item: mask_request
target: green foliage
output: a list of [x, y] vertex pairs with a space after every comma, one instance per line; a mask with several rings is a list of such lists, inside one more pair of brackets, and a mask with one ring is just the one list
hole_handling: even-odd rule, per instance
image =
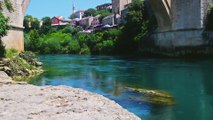
[[6, 50], [6, 52], [5, 57], [8, 58], [12, 58], [14, 56], [18, 55], [18, 54], [17, 50], [13, 49], [10, 49]]
[[7, 34], [7, 30], [9, 30], [8, 21], [9, 19], [5, 17], [4, 16], [0, 11], [0, 58], [3, 57], [4, 57], [6, 51], [5, 50], [5, 46], [4, 46], [2, 41], [1, 38]]
[[93, 16], [97, 15], [97, 10], [92, 8], [89, 9], [84, 12], [84, 17]]
[[99, 53], [100, 54], [109, 54], [113, 52], [114, 48], [114, 41], [112, 40], [108, 40], [104, 41], [100, 43], [99, 42], [96, 46]]
[[0, 2], [0, 10], [3, 10], [4, 5], [9, 12], [13, 12], [14, 10], [12, 5], [10, 1], [11, 0], [4, 0]]
[[107, 16], [112, 15], [112, 13], [108, 11], [104, 10], [99, 10], [101, 11], [97, 11], [96, 14], [97, 15], [102, 15], [99, 17], [99, 21], [102, 22], [103, 18], [105, 18]]
[[208, 12], [207, 19], [206, 30], [209, 31], [213, 31], [213, 5]]
[[81, 49], [79, 44], [77, 40], [71, 40], [68, 45], [68, 49], [69, 53], [75, 54], [79, 54], [79, 53]]
[[25, 60], [28, 64], [35, 66], [37, 66], [38, 59], [37, 58], [36, 54], [30, 51], [23, 51], [25, 52], [21, 52], [19, 55], [19, 57], [20, 57]]
[[42, 35], [42, 34], [45, 35], [52, 31], [54, 31], [51, 26], [52, 20], [50, 17], [46, 17], [42, 18], [42, 25], [40, 29], [39, 30], [39, 34]]
[[39, 72], [41, 72], [42, 71], [38, 68], [36, 68], [37, 63], [38, 63], [37, 59], [33, 53], [31, 52], [23, 52], [19, 54], [16, 50], [12, 49], [8, 49], [6, 52], [6, 56], [7, 60], [5, 61], [3, 61], [5, 65], [9, 67], [12, 70], [10, 71], [6, 71], [7, 74], [12, 77], [15, 78], [18, 76], [25, 76], [23, 77], [29, 76], [35, 74]]
[[90, 49], [85, 43], [81, 45], [81, 49], [79, 53], [80, 54], [90, 54]]
[[[74, 28], [67, 26], [61, 28], [53, 29], [51, 28], [51, 22], [49, 18], [46, 18], [48, 25], [43, 18], [43, 26], [45, 26], [49, 29], [43, 31], [39, 29], [39, 33], [44, 35], [37, 36], [39, 35], [34, 31], [29, 33], [25, 35], [25, 42], [31, 45], [26, 45], [28, 50], [35, 50], [37, 49], [39, 53], [46, 54], [59, 54], [57, 53], [73, 54], [118, 54], [122, 53], [133, 54], [138, 52], [139, 50], [138, 46], [140, 41], [145, 38], [152, 29], [155, 24], [155, 20], [154, 17], [150, 17], [147, 13], [145, 7], [144, 2], [139, 0], [134, 0], [134, 2], [129, 5], [129, 10], [127, 13], [125, 18], [126, 22], [123, 26], [119, 28], [115, 28], [101, 31], [90, 34], [83, 33], [79, 33], [80, 28]], [[111, 13], [104, 10], [96, 11], [92, 9], [88, 9], [85, 15], [96, 15], [100, 14], [101, 15], [100, 19], [113, 13]], [[51, 30], [52, 29], [52, 33]]]
[[63, 32], [61, 33], [66, 33], [70, 34], [75, 35], [80, 31], [83, 29], [79, 27], [75, 28], [74, 28], [69, 25], [67, 25], [64, 29], [60, 30]]
[[116, 46], [119, 53], [123, 52], [126, 53], [137, 53], [139, 50], [139, 42], [146, 37], [147, 33], [150, 32], [153, 27], [154, 24], [155, 26], [155, 21], [153, 17], [151, 17], [147, 14], [148, 12], [146, 11], [144, 2], [140, 0], [134, 0], [129, 6], [128, 8], [129, 10], [126, 15], [125, 18], [126, 22], [121, 30], [122, 30], [121, 34], [117, 42]]
[[63, 53], [67, 53], [78, 54], [80, 51], [80, 47], [78, 43], [78, 41], [74, 40], [73, 40], [71, 35], [66, 33], [62, 33], [61, 31], [59, 32], [58, 32], [46, 35], [41, 38], [40, 37], [39, 44], [39, 52], [45, 54], [52, 54]]
[[0, 30], [0, 39], [7, 34], [7, 30], [9, 30], [9, 26], [8, 25], [7, 26], [8, 22], [9, 19], [5, 17], [4, 16], [0, 11], [0, 27], [1, 25]]
[[27, 32], [31, 31], [32, 30], [39, 30], [40, 24], [40, 23], [38, 19], [33, 17], [34, 16], [28, 15], [24, 17], [24, 27], [25, 27], [24, 31]]
[[52, 33], [52, 34], [44, 36], [43, 38], [40, 38], [40, 44], [39, 48], [41, 49], [39, 49], [41, 53], [48, 54], [56, 53], [60, 53], [62, 48], [61, 49], [61, 45], [60, 41], [64, 39], [64, 35], [60, 33]]
[[29, 42], [28, 40], [28, 46], [26, 47], [29, 47], [31, 51], [36, 52], [38, 52], [36, 51], [40, 48], [38, 48], [39, 42], [39, 35], [37, 30], [31, 30], [29, 33], [29, 37], [28, 35], [29, 39], [28, 38]]

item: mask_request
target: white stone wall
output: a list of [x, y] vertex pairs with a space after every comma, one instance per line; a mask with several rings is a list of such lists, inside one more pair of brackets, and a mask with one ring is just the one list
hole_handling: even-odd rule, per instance
[[126, 7], [124, 6], [127, 5], [131, 3], [133, 1], [131, 0], [112, 0], [112, 10], [114, 14], [119, 14], [120, 15], [122, 10]]
[[106, 17], [102, 20], [102, 24], [105, 25], [113, 25], [114, 23], [114, 15], [111, 15]]
[[209, 9], [212, 4], [213, 6], [213, 0], [202, 0], [201, 9], [201, 25], [204, 26], [205, 26], [207, 14]]
[[173, 0], [171, 1], [172, 19], [172, 30], [187, 29], [198, 29], [202, 28], [201, 21], [201, 0]]
[[7, 49], [11, 49], [11, 48], [15, 49], [19, 51], [23, 51], [24, 49], [24, 36], [23, 29], [13, 29], [8, 31], [8, 35], [4, 37], [4, 39], [2, 40]]
[[205, 24], [206, 17], [209, 6], [213, 3], [213, 0], [149, 0], [149, 4], [150, 3], [158, 22], [158, 26], [159, 26], [158, 30], [159, 32], [166, 31], [183, 30], [186, 29], [203, 29]]
[[156, 46], [167, 48], [183, 47], [187, 47], [198, 46], [205, 45], [207, 44], [205, 40], [203, 39], [202, 34], [203, 31], [201, 30], [182, 30], [178, 31], [164, 32], [162, 32], [156, 33], [152, 35], [152, 39], [153, 39]]
[[23, 27], [23, 19], [24, 15], [22, 10], [22, 6], [23, 0], [10, 0], [12, 4], [14, 11], [10, 13], [7, 9], [4, 9], [3, 12], [4, 15], [10, 18], [10, 22], [9, 24], [13, 26]]

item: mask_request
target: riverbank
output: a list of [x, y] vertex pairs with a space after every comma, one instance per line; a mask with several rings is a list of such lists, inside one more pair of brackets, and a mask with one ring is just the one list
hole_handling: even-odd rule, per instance
[[83, 120], [81, 119], [90, 120], [115, 120], [119, 119], [124, 120], [140, 120], [140, 118], [129, 112], [116, 103], [102, 96], [79, 89], [69, 87], [65, 86], [59, 86], [55, 87], [51, 86], [40, 87], [31, 85], [21, 82], [15, 82], [9, 77], [4, 72], [0, 71], [0, 118], [9, 120], [20, 119], [24, 120], [27, 119], [40, 119], [57, 120], [55, 119], [66, 120], [72, 119], [75, 120]]
[[7, 52], [6, 53], [4, 58], [0, 58], [0, 71], [4, 71], [8, 75], [14, 80], [19, 81], [26, 80], [26, 79], [42, 73], [44, 72], [42, 68], [43, 63], [42, 63], [39, 61], [37, 56], [33, 53], [29, 51], [27, 51], [19, 53], [15, 50], [13, 49], [9, 49], [5, 51]]

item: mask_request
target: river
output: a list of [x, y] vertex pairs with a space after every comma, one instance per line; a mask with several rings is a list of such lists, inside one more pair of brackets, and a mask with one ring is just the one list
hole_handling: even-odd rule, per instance
[[[93, 56], [63, 55], [43, 55], [39, 57], [44, 64], [45, 73], [35, 77], [29, 82], [32, 84], [41, 86], [48, 85], [65, 85], [86, 90], [103, 95], [115, 101], [125, 108], [142, 118], [144, 120], [213, 120], [213, 60], [194, 60], [160, 59], [153, 59], [131, 58], [111, 56]], [[175, 105], [167, 106], [154, 104], [136, 99], [132, 98], [143, 98], [143, 95], [127, 90], [126, 87], [130, 87], [148, 89], [163, 90], [168, 92], [174, 96]]]

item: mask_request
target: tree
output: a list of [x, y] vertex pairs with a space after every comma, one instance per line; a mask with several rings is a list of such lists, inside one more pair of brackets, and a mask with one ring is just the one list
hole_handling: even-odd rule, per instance
[[139, 43], [151, 30], [153, 26], [154, 24], [155, 26], [155, 21], [153, 17], [149, 16], [145, 6], [144, 2], [140, 0], [134, 0], [128, 7], [128, 11], [125, 17], [126, 24], [125, 22], [123, 29], [122, 27], [122, 32], [120, 37], [117, 43], [119, 52], [135, 53], [139, 51]]
[[51, 28], [52, 20], [50, 17], [45, 17], [41, 19], [43, 20], [42, 21], [43, 23], [39, 31], [39, 34], [44, 34], [44, 35], [50, 32], [52, 27]]
[[69, 19], [74, 19], [75, 18], [75, 14], [71, 14], [69, 17]]
[[213, 31], [213, 5], [208, 12], [207, 19], [206, 30], [209, 31]]
[[97, 10], [96, 10], [92, 8], [89, 9], [84, 12], [84, 17], [93, 16], [95, 16], [97, 14]]
[[24, 27], [25, 27], [24, 31], [27, 32], [31, 31], [32, 30], [38, 30], [40, 26], [40, 23], [38, 19], [33, 17], [34, 16], [28, 15], [27, 14], [24, 18]]
[[103, 18], [105, 18], [107, 16], [112, 15], [112, 13], [108, 11], [104, 10], [99, 10], [101, 11], [97, 11], [96, 14], [97, 15], [102, 15], [99, 17], [99, 21], [102, 22]]
[[69, 26], [71, 25], [68, 25], [60, 31], [62, 31], [62, 33], [66, 33], [70, 34], [75, 35], [80, 31], [83, 29], [79, 27], [76, 27], [76, 28]]
[[34, 51], [32, 52], [37, 52], [38, 51], [39, 41], [39, 35], [37, 30], [31, 30], [29, 33], [29, 42], [27, 43], [29, 43], [28, 47], [29, 45], [29, 50]]

